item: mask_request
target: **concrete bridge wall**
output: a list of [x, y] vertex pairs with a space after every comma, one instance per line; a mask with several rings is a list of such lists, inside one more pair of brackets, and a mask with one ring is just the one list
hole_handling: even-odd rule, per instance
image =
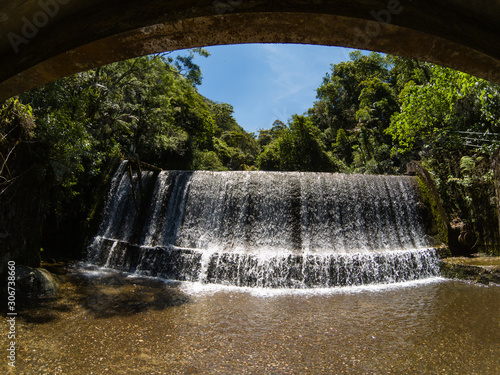
[[75, 0], [3, 0], [0, 5], [0, 101], [30, 89], [65, 76], [111, 62], [153, 53], [199, 46], [242, 43], [305, 43], [359, 48], [390, 53], [437, 63], [470, 73], [500, 84], [500, 1], [493, 0], [282, 0]]

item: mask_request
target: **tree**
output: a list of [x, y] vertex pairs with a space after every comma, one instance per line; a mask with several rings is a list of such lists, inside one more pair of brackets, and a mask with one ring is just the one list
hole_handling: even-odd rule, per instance
[[46, 147], [36, 139], [36, 130], [30, 107], [21, 103], [17, 98], [13, 98], [0, 105], [0, 246], [2, 250], [0, 254], [0, 261], [5, 262], [10, 261], [31, 266], [38, 266], [40, 261], [39, 254], [43, 224], [47, 211], [46, 202], [50, 187], [49, 183], [50, 177], [46, 168]]
[[[43, 165], [40, 169], [46, 177], [44, 185], [49, 190], [44, 205], [46, 219], [43, 247], [64, 251], [68, 248], [79, 249], [83, 245], [86, 225], [102, 193], [102, 189], [116, 156], [134, 157], [139, 154], [141, 160], [164, 168], [177, 169], [187, 169], [201, 167], [221, 169], [225, 168], [216, 155], [214, 136], [219, 131], [211, 110], [210, 102], [196, 91], [195, 85], [201, 82], [201, 72], [193, 60], [193, 52], [187, 58], [174, 60], [165, 55], [148, 56], [107, 65], [57, 81], [22, 95], [22, 102], [31, 104], [36, 123], [33, 136], [37, 143], [43, 146], [44, 153], [40, 160]], [[252, 159], [243, 151], [244, 157], [233, 158], [232, 164], [251, 163]], [[244, 131], [234, 122], [232, 130]], [[235, 148], [244, 143], [234, 141]]]
[[359, 125], [360, 123], [367, 128], [379, 130], [378, 134], [383, 135], [383, 131], [389, 126], [391, 116], [398, 110], [398, 106], [396, 100], [393, 90], [387, 82], [383, 82], [380, 78], [371, 78], [359, 83], [361, 90], [359, 97], [359, 104], [358, 109], [356, 112], [356, 119]]
[[500, 127], [495, 118], [500, 106], [500, 93], [498, 87], [478, 78], [443, 67], [435, 66], [430, 70], [431, 78], [428, 84], [419, 85], [412, 81], [408, 82], [400, 94], [401, 111], [392, 117], [390, 126], [387, 131], [399, 145], [398, 150], [403, 153], [411, 151], [415, 147], [422, 147], [423, 143], [432, 144], [449, 141], [459, 142], [452, 132], [459, 131], [499, 132]]
[[324, 130], [329, 127], [336, 129], [352, 129], [356, 124], [356, 113], [360, 106], [360, 98], [362, 91], [369, 84], [361, 84], [365, 81], [377, 80], [381, 82], [387, 82], [390, 76], [387, 59], [376, 53], [371, 53], [368, 55], [363, 55], [358, 51], [350, 54], [351, 61], [343, 62], [332, 66], [331, 72], [324, 77], [322, 85], [317, 90], [317, 100], [309, 111], [314, 123], [319, 129]]
[[[189, 50], [188, 56], [184, 56], [178, 55], [175, 60], [174, 65], [178, 70], [182, 74], [190, 81], [192, 85], [201, 85], [202, 81], [202, 74], [201, 70], [199, 66], [193, 62], [193, 60], [196, 54], [205, 58], [210, 56], [210, 53], [203, 48], [199, 47]], [[169, 53], [167, 53], [162, 55], [164, 56]], [[169, 62], [173, 62], [170, 59]]]
[[258, 142], [261, 148], [264, 149], [264, 147], [268, 145], [274, 140], [278, 138], [282, 133], [282, 132], [287, 130], [287, 126], [281, 121], [277, 119], [273, 123], [271, 129], [265, 130], [259, 130]]
[[267, 146], [257, 160], [257, 164], [261, 170], [309, 171], [334, 171], [335, 167], [332, 161], [324, 150], [324, 147], [319, 140], [320, 132], [312, 123], [311, 119], [305, 116], [295, 115], [292, 120], [288, 128], [281, 130], [278, 137]]
[[[179, 168], [190, 168], [193, 147], [208, 147], [215, 132], [215, 125], [207, 102], [198, 94], [191, 81], [183, 76], [164, 56], [154, 55], [117, 63], [79, 74], [46, 86], [27, 94], [22, 98], [27, 102], [31, 102], [40, 126], [55, 129], [65, 123], [72, 129], [80, 129], [88, 135], [76, 138], [86, 140], [85, 144], [96, 149], [105, 155], [112, 149], [128, 154], [140, 153], [142, 160], [155, 164]], [[192, 63], [189, 67], [196, 70], [196, 66]], [[72, 151], [71, 155], [84, 155]], [[96, 164], [103, 162], [97, 158]], [[68, 169], [75, 169], [70, 164]]]
[[232, 105], [225, 103], [219, 103], [210, 101], [209, 104], [211, 113], [214, 119], [217, 129], [216, 136], [219, 137], [221, 136], [223, 132], [230, 131], [237, 131], [235, 132], [243, 131], [243, 129], [237, 122], [233, 117], [234, 109]]

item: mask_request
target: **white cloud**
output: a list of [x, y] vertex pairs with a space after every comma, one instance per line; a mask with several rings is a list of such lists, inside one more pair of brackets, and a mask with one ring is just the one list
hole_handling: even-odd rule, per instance
[[[271, 73], [272, 79], [268, 84], [273, 116], [285, 122], [294, 114], [301, 114], [311, 107], [315, 99], [316, 91], [323, 78], [330, 68], [330, 64], [348, 59], [348, 50], [328, 47], [322, 47], [306, 45], [266, 44], [260, 46], [260, 51], [263, 56], [263, 60]], [[271, 124], [275, 120], [270, 120]]]
[[317, 89], [326, 73], [330, 70], [330, 64], [347, 60], [349, 50], [331, 47], [304, 45], [282, 44], [250, 44], [242, 45], [208, 47], [214, 54], [207, 59], [197, 59], [197, 63], [201, 64], [204, 77], [204, 82], [200, 90], [209, 98], [233, 104], [235, 111], [234, 115], [237, 121], [248, 131], [255, 131], [261, 128], [269, 128], [276, 119], [286, 122], [295, 113], [301, 114], [313, 105]]
[[313, 86], [311, 82], [314, 77], [314, 73], [308, 65], [308, 61], [300, 50], [302, 46], [279, 45], [263, 45], [264, 59], [274, 76], [272, 83], [275, 87], [276, 94], [275, 101], [289, 100], [296, 96], [301, 94], [306, 90], [310, 91]]

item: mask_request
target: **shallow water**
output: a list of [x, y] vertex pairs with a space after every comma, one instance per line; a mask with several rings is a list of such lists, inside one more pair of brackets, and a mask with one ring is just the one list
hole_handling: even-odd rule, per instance
[[113, 272], [106, 273], [82, 274], [75, 273], [62, 286], [60, 296], [35, 308], [21, 311], [18, 321], [17, 365], [16, 373], [25, 374], [307, 374], [500, 374], [500, 286], [485, 287], [452, 280], [437, 279], [391, 286], [320, 289], [307, 291], [251, 289], [183, 283], [166, 283], [153, 279], [139, 279]]

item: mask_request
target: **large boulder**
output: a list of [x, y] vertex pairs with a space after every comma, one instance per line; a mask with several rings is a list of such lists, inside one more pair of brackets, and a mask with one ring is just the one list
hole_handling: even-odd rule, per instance
[[61, 281], [54, 275], [45, 269], [41, 268], [36, 268], [24, 266], [16, 266], [16, 293], [20, 298], [35, 299], [41, 297], [53, 296], [57, 291]]

